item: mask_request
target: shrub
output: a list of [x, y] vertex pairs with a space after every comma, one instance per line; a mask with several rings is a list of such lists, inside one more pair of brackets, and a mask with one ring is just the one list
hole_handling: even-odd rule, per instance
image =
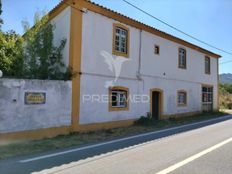
[[134, 123], [137, 125], [145, 126], [149, 126], [154, 125], [154, 121], [155, 121], [151, 116], [151, 114], [147, 113], [147, 116], [142, 116]]

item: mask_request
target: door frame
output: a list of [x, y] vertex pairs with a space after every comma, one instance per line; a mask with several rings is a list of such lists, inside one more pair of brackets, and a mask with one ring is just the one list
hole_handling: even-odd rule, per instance
[[203, 92], [202, 91], [203, 87], [212, 88], [212, 96], [213, 94], [212, 99], [212, 111], [214, 111], [214, 94], [215, 96], [214, 91], [214, 85], [206, 84], [201, 84], [201, 110], [203, 113], [203, 103], [202, 98]]
[[160, 98], [159, 96], [159, 112], [158, 119], [162, 119], [163, 111], [163, 90], [158, 88], [154, 88], [150, 89], [150, 112], [152, 116], [152, 104], [153, 106], [152, 97], [152, 93], [155, 92], [159, 92], [160, 96], [159, 94]]

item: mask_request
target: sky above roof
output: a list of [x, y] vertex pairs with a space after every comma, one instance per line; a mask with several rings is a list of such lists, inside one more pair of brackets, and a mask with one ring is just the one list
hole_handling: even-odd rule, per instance
[[[180, 0], [128, 0], [130, 2], [141, 8], [156, 17], [195, 37], [219, 48], [232, 52], [232, 0], [196, 0], [192, 1]], [[57, 5], [61, 0], [41, 0], [37, 1], [33, 0], [2, 0], [3, 6], [3, 12], [2, 16], [4, 23], [2, 29], [6, 31], [12, 29], [18, 33], [23, 35], [23, 29], [21, 23], [22, 20], [27, 20], [32, 26], [34, 13], [37, 11], [49, 11]], [[218, 54], [222, 55], [220, 63], [232, 61], [232, 55], [227, 54], [205, 45], [194, 40], [174, 30], [137, 10], [120, 0], [92, 0], [92, 1], [116, 11], [121, 13], [127, 16], [140, 21], [151, 26], [192, 43]], [[228, 63], [220, 64], [220, 73], [232, 73], [232, 62]]]

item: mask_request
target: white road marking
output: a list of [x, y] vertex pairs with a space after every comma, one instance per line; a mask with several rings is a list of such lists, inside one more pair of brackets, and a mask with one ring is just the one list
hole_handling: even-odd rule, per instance
[[187, 164], [207, 154], [231, 142], [232, 142], [232, 137], [228, 139], [209, 148], [190, 157], [184, 160], [169, 167], [155, 174], [167, 174]]
[[229, 115], [224, 117], [207, 120], [194, 123], [184, 125], [175, 127], [162, 130], [158, 131], [150, 132], [137, 135], [123, 138], [109, 141], [92, 145], [87, 146], [73, 149], [64, 151], [62, 152], [55, 153], [47, 155], [40, 156], [33, 158], [31, 158], [23, 160], [18, 161], [21, 163], [25, 163], [39, 160], [48, 158], [57, 156], [62, 155], [69, 153], [80, 151], [102, 146], [105, 145], [107, 145], [119, 142], [132, 139], [141, 137], [149, 135], [161, 133], [169, 131], [176, 130], [182, 128], [184, 128], [190, 126], [198, 125], [204, 123], [208, 123], [208, 122], [220, 120], [231, 117], [231, 115]]

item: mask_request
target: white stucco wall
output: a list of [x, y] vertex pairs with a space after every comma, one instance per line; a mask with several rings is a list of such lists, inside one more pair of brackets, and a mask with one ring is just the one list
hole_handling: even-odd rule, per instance
[[[14, 132], [44, 128], [66, 126], [71, 124], [71, 82], [58, 81], [38, 80], [27, 80], [5, 79], [0, 79], [0, 133], [9, 132]], [[26, 105], [24, 99], [25, 92], [46, 92], [46, 104]]]
[[69, 53], [70, 35], [70, 29], [71, 11], [71, 7], [66, 7], [64, 10], [51, 20], [51, 22], [54, 26], [54, 44], [59, 47], [61, 39], [62, 40], [65, 39], [66, 41], [65, 47], [63, 51], [63, 60], [66, 66], [69, 66]]
[[[217, 59], [211, 57], [211, 75], [206, 75], [204, 71], [204, 60], [205, 54], [187, 47], [165, 39], [144, 31], [142, 31], [141, 36], [142, 47], [141, 48], [141, 80], [137, 79], [137, 75], [139, 64], [139, 54], [140, 30], [127, 25], [124, 25], [130, 29], [130, 51], [128, 61], [123, 63], [121, 73], [116, 85], [129, 88], [131, 94], [139, 94], [150, 95], [150, 89], [157, 88], [162, 89], [164, 93], [163, 114], [168, 115], [190, 112], [196, 112], [201, 111], [201, 90], [202, 84], [214, 85], [214, 109], [217, 109]], [[81, 97], [84, 95], [95, 95], [108, 94], [108, 89], [104, 87], [106, 81], [111, 81], [114, 77], [114, 73], [109, 70], [107, 65], [104, 61], [104, 57], [100, 54], [103, 49], [112, 55], [112, 37], [113, 23], [120, 23], [112, 19], [90, 11], [86, 13], [83, 13], [82, 58], [81, 70], [83, 74], [81, 76]], [[138, 118], [150, 111], [150, 103], [130, 103], [130, 107], [128, 111], [109, 112], [108, 107], [108, 103], [90, 102], [84, 102], [81, 99], [80, 114], [80, 124], [94, 123]], [[185, 48], [187, 52], [187, 69], [183, 70], [178, 68], [178, 50], [179, 46]], [[187, 91], [187, 107], [177, 107], [177, 90], [183, 90]], [[154, 55], [154, 44], [160, 45], [160, 55]]]

